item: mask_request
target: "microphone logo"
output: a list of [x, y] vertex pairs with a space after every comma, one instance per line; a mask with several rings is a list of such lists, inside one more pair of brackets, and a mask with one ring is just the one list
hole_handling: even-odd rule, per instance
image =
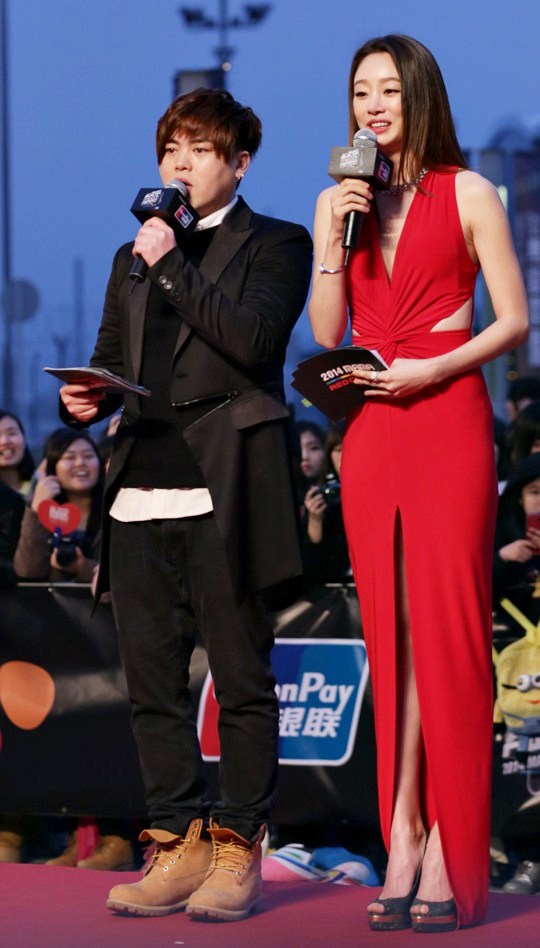
[[162, 194], [162, 189], [151, 191], [144, 196], [141, 202], [141, 207], [155, 207], [159, 206], [161, 200]]
[[193, 216], [185, 205], [180, 205], [174, 214], [175, 218], [184, 229], [188, 228], [195, 218]]

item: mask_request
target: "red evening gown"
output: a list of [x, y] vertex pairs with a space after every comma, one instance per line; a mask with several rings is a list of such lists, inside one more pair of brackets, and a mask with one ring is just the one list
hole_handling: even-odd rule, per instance
[[[497, 494], [494, 458], [492, 410], [481, 371], [473, 369], [404, 399], [370, 399], [348, 419], [342, 459], [343, 509], [368, 652], [374, 695], [380, 818], [385, 844], [389, 846], [396, 778], [396, 720], [398, 712], [396, 665], [395, 544], [398, 519], [402, 533], [415, 669], [424, 743], [421, 796], [428, 826], [438, 821], [444, 858], [461, 926], [480, 922], [485, 914], [488, 893], [492, 720], [491, 617], [491, 567]], [[396, 251], [391, 279], [387, 275], [380, 247], [375, 209], [367, 217], [349, 269], [347, 291], [355, 342], [378, 350], [389, 365], [396, 358], [427, 358], [450, 351], [470, 339], [470, 331], [431, 331], [435, 324], [457, 311], [473, 295], [477, 269], [469, 257], [460, 223], [455, 192], [456, 170], [445, 173], [428, 172], [412, 201]]]

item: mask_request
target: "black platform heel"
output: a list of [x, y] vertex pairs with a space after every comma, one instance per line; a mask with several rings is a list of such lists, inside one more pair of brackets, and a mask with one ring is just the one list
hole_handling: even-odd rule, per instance
[[414, 901], [420, 880], [421, 867], [419, 867], [412, 887], [408, 895], [401, 897], [374, 900], [384, 907], [384, 912], [368, 911], [368, 923], [370, 928], [375, 931], [397, 931], [411, 928], [411, 906]]
[[[435, 901], [425, 901], [421, 900], [415, 901], [410, 910], [412, 929], [416, 932], [436, 933], [454, 931], [457, 927], [457, 911], [454, 899], [439, 902]], [[423, 906], [428, 906], [428, 912], [424, 913], [419, 910]]]

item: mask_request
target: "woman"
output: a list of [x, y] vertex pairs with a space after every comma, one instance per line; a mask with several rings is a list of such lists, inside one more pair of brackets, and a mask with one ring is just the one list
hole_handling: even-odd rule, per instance
[[[534, 765], [529, 769], [539, 731], [538, 647], [532, 648], [531, 631], [540, 621], [540, 480], [540, 453], [532, 452], [518, 463], [511, 472], [500, 502], [496, 528], [493, 567], [493, 606], [498, 627], [503, 630], [495, 644], [495, 650], [502, 658], [517, 646], [513, 659], [504, 661], [505, 672], [501, 680], [500, 665], [498, 673], [498, 697], [495, 720], [506, 725], [505, 741], [508, 756], [520, 762], [521, 768], [510, 775], [513, 819], [509, 820], [508, 797], [495, 795], [493, 831], [503, 837], [509, 837], [509, 823], [514, 832], [510, 847], [518, 861], [514, 874], [503, 886], [503, 891], [515, 894], [534, 894], [540, 890], [540, 833], [534, 831], [534, 823], [526, 820], [519, 831], [519, 814], [526, 810], [536, 792], [534, 786], [540, 767]], [[522, 659], [518, 659], [518, 649], [525, 641], [525, 637], [529, 639], [529, 648], [521, 651]], [[515, 669], [516, 678], [508, 678], [509, 668]], [[508, 782], [509, 774], [503, 772], [502, 783]]]
[[[15, 572], [20, 579], [37, 580], [91, 582], [94, 568], [99, 558], [101, 508], [103, 488], [103, 466], [94, 442], [86, 432], [59, 428], [48, 437], [45, 448], [45, 474], [37, 482], [32, 500], [23, 517], [20, 536], [14, 558]], [[76, 531], [71, 535], [71, 555], [61, 548], [51, 547], [52, 534], [41, 524], [38, 515], [39, 506], [46, 500], [53, 500], [60, 504], [68, 502], [75, 505], [80, 512], [81, 518]]]
[[[411, 926], [420, 931], [440, 931], [481, 921], [486, 910], [489, 864], [489, 812], [491, 761], [490, 573], [496, 502], [492, 412], [479, 366], [522, 342], [528, 333], [525, 293], [504, 210], [494, 188], [478, 175], [465, 170], [441, 74], [431, 52], [411, 37], [392, 35], [368, 41], [353, 57], [349, 86], [351, 140], [358, 127], [374, 130], [381, 150], [394, 162], [390, 189], [377, 192], [360, 179], [347, 179], [320, 194], [315, 221], [316, 268], [309, 314], [317, 343], [330, 348], [341, 343], [350, 312], [354, 342], [378, 350], [390, 368], [379, 372], [355, 371], [356, 384], [364, 388], [364, 405], [349, 416], [342, 461], [343, 507], [373, 681], [377, 738], [380, 819], [389, 857], [382, 897], [367, 908], [371, 928], [389, 930]], [[471, 339], [474, 280], [481, 265], [497, 319], [487, 329]], [[353, 210], [365, 214], [358, 247], [347, 268], [341, 243], [345, 217]]]
[[303, 578], [304, 589], [310, 589], [315, 585], [327, 583], [341, 583], [350, 580], [350, 564], [341, 506], [340, 475], [343, 437], [343, 425], [330, 425], [324, 444], [324, 461], [317, 480], [317, 484], [310, 487], [305, 495], [301, 520], [301, 530], [303, 554]]
[[23, 497], [27, 492], [34, 468], [32, 456], [27, 446], [23, 427], [18, 418], [10, 413], [0, 411], [0, 588], [11, 587], [15, 582], [12, 561], [17, 544], [25, 506]]
[[540, 399], [531, 402], [517, 413], [508, 434], [510, 450], [510, 458], [512, 465], [518, 464], [531, 454], [540, 452]]
[[0, 411], [0, 482], [21, 494], [25, 495], [28, 491], [35, 465], [27, 444], [23, 427], [18, 417], [8, 412]]

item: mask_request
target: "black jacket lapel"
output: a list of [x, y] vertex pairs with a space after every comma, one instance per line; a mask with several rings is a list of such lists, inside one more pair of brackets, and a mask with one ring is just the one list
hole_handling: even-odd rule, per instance
[[138, 381], [141, 369], [143, 349], [145, 316], [151, 284], [151, 280], [147, 279], [143, 283], [137, 284], [129, 298], [129, 350], [134, 381]]
[[[237, 203], [221, 224], [200, 265], [200, 272], [210, 280], [213, 284], [217, 283], [225, 269], [252, 233], [251, 222], [252, 212], [240, 196]], [[186, 341], [192, 330], [187, 324], [183, 323], [178, 336], [174, 355], [176, 356]]]

